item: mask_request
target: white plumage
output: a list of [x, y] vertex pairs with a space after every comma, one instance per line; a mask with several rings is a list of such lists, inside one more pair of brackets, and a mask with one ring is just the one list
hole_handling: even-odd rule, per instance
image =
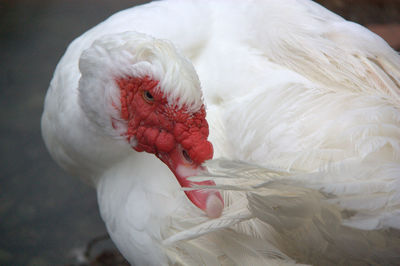
[[[240, 1], [168, 0], [154, 3], [122, 11], [85, 33], [71, 44], [57, 67], [47, 95], [42, 120], [43, 135], [49, 151], [60, 165], [91, 183], [97, 188], [100, 211], [111, 237], [126, 258], [134, 264], [243, 265], [290, 264], [300, 263], [320, 265], [339, 264], [400, 264], [400, 56], [379, 37], [361, 26], [344, 20], [313, 2], [305, 0], [275, 1]], [[110, 117], [117, 118], [114, 106], [120, 99], [112, 79], [117, 75], [149, 75], [160, 80], [170, 103], [198, 108], [202, 95], [207, 107], [207, 119], [210, 126], [210, 140], [214, 147], [214, 158], [204, 176], [192, 179], [214, 179], [223, 193], [226, 208], [220, 218], [210, 220], [186, 198], [169, 169], [152, 154], [134, 152], [119, 134], [125, 123], [111, 125]], [[201, 93], [196, 74], [189, 61], [193, 64], [201, 83]]]

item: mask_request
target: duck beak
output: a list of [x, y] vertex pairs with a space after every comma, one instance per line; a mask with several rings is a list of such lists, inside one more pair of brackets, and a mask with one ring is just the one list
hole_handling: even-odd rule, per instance
[[[185, 151], [178, 144], [177, 147], [167, 154], [159, 154], [157, 155], [170, 169], [174, 174], [182, 188], [190, 188], [196, 185], [211, 186], [215, 186], [214, 181], [208, 180], [209, 181], [194, 182], [187, 179], [188, 177], [195, 176], [205, 169], [204, 167], [196, 163], [192, 162], [188, 156], [185, 156]], [[189, 200], [195, 205], [206, 213], [209, 218], [219, 218], [224, 208], [224, 203], [221, 194], [215, 189], [195, 189], [193, 190], [186, 190], [185, 192]]]

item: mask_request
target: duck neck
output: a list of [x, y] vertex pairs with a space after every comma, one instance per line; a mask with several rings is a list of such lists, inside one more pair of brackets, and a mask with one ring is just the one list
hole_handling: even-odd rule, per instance
[[145, 264], [158, 265], [166, 264], [167, 262], [162, 250], [161, 242], [170, 226], [172, 214], [188, 202], [175, 178], [168, 168], [153, 155], [145, 153], [134, 153], [131, 157], [113, 166], [100, 177], [97, 186], [98, 200], [101, 215], [106, 224], [109, 234], [121, 252], [129, 261], [139, 265]]

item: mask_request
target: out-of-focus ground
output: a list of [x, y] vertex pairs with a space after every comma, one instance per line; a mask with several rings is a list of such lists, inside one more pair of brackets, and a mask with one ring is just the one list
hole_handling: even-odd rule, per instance
[[[90, 240], [106, 232], [105, 227], [99, 215], [95, 191], [76, 178], [69, 175], [59, 168], [50, 157], [42, 141], [40, 130], [40, 119], [45, 94], [57, 63], [68, 45], [73, 39], [119, 10], [124, 9], [145, 1], [119, 0], [0, 0], [0, 220], [0, 265], [26, 265], [31, 266], [76, 264], [78, 257], [82, 256], [85, 247]], [[94, 257], [100, 250], [114, 248], [112, 241], [103, 241], [92, 252]]]
[[342, 16], [348, 20], [354, 21], [367, 27], [382, 37], [395, 49], [399, 51], [400, 49], [400, 0], [317, 0], [315, 1], [323, 5], [332, 11]]
[[[82, 255], [86, 245], [94, 238], [105, 233], [105, 228], [99, 216], [95, 191], [62, 171], [50, 158], [41, 139], [40, 130], [40, 118], [45, 93], [55, 67], [68, 44], [76, 37], [117, 11], [147, 1], [115, 0], [0, 0], [0, 157], [0, 265], [79, 265], [77, 258]], [[383, 36], [395, 49], [400, 50], [400, 0], [319, 0], [319, 2], [348, 19], [366, 25]], [[127, 265], [115, 249], [111, 241], [103, 241], [96, 245], [92, 253], [90, 265]]]

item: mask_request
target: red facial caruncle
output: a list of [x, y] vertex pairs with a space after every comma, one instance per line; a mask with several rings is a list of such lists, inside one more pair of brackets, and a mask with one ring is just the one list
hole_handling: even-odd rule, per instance
[[[213, 157], [213, 146], [207, 139], [208, 135], [208, 124], [205, 118], [206, 114], [203, 106], [195, 113], [189, 113], [185, 107], [179, 108], [168, 103], [166, 97], [158, 86], [158, 82], [146, 76], [138, 78], [132, 77], [126, 77], [115, 80], [120, 90], [121, 118], [127, 122], [128, 127], [124, 135], [129, 143], [134, 143], [133, 148], [139, 152], [145, 151], [154, 154], [167, 165], [174, 174], [182, 187], [190, 187], [194, 184], [203, 185], [215, 185], [214, 181], [192, 182], [186, 179], [201, 170], [201, 163]], [[223, 201], [219, 192], [212, 190], [192, 190], [185, 192], [188, 197], [196, 206], [205, 211], [208, 216], [212, 218], [219, 217], [223, 208]]]

